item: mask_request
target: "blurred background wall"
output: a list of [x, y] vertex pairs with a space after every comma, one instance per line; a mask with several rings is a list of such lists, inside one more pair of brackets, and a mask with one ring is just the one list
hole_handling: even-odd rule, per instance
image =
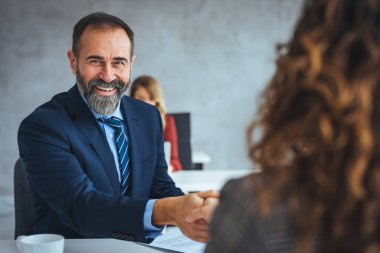
[[72, 27], [81, 17], [95, 11], [103, 11], [118, 16], [127, 22], [135, 32], [137, 56], [132, 75], [150, 74], [157, 78], [163, 87], [168, 112], [191, 112], [192, 122], [192, 149], [208, 153], [213, 160], [205, 166], [205, 170], [220, 169], [246, 169], [252, 167], [246, 155], [245, 130], [249, 120], [253, 117], [260, 99], [260, 92], [273, 74], [276, 43], [286, 41], [289, 37], [303, 1], [299, 0], [116, 0], [112, 1], [92, 0], [0, 0], [0, 88], [0, 194], [13, 194], [13, 166], [18, 157], [17, 132], [20, 122], [37, 106], [47, 101], [56, 93], [68, 90], [76, 81], [70, 71], [66, 53], [71, 46]]

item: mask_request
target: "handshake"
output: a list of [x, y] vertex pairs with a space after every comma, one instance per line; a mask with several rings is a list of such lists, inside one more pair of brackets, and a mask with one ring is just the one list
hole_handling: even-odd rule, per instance
[[193, 240], [201, 242], [207, 242], [209, 239], [208, 226], [219, 200], [219, 193], [213, 189], [208, 191], [189, 194], [183, 196], [166, 198], [157, 200], [153, 208], [152, 223], [157, 226], [164, 225], [175, 225], [188, 237]]

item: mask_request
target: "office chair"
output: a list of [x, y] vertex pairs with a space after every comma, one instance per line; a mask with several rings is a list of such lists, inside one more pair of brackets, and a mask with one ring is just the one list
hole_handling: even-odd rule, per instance
[[178, 141], [178, 151], [179, 159], [182, 165], [184, 171], [185, 170], [190, 170], [194, 169], [193, 163], [192, 163], [191, 140], [191, 132], [190, 117], [190, 113], [186, 112], [184, 113], [170, 113], [167, 115], [173, 116], [176, 125]]
[[28, 177], [23, 161], [19, 158], [16, 162], [14, 169], [14, 194], [15, 216], [15, 232], [14, 237], [16, 240], [18, 236], [23, 235], [29, 235], [33, 233], [33, 227], [36, 221], [36, 217], [34, 205], [30, 188], [30, 185]]

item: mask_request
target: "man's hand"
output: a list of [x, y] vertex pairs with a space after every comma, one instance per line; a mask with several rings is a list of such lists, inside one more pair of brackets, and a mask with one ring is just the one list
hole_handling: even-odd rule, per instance
[[203, 206], [200, 207], [191, 211], [189, 215], [187, 216], [185, 220], [190, 223], [196, 222], [202, 220], [206, 222], [208, 224], [211, 222], [214, 212], [219, 203], [219, 199], [217, 198], [207, 198], [204, 202]]
[[203, 242], [207, 242], [209, 238], [208, 231], [208, 223], [204, 220], [198, 220], [190, 223], [185, 220], [188, 215], [194, 210], [199, 208], [203, 206], [205, 201], [209, 198], [219, 198], [219, 193], [215, 191], [211, 190], [210, 191], [204, 192], [189, 194], [183, 196], [166, 198], [157, 200], [153, 208], [152, 223], [157, 226], [168, 224], [178, 226], [181, 231], [188, 237], [196, 241]]

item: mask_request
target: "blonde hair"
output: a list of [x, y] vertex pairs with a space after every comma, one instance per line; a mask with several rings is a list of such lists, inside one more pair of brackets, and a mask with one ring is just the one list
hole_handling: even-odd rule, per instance
[[131, 86], [130, 96], [134, 98], [136, 93], [139, 88], [145, 88], [147, 91], [150, 97], [155, 103], [155, 105], [158, 109], [161, 115], [161, 116], [164, 128], [166, 124], [165, 115], [166, 117], [166, 108], [165, 106], [163, 94], [160, 85], [156, 79], [151, 76], [145, 75], [136, 78], [133, 82]]

